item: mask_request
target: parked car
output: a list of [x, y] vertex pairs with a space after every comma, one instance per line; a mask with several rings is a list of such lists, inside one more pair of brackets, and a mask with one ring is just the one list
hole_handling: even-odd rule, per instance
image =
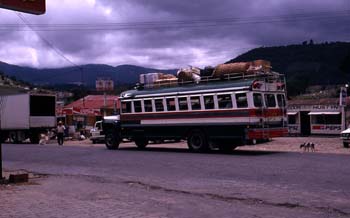
[[346, 148], [349, 148], [350, 138], [350, 128], [347, 129], [341, 132], [341, 138], [343, 142], [343, 146]]

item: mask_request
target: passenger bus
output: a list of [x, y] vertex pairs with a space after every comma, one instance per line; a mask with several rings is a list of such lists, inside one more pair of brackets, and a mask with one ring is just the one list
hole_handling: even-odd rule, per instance
[[137, 148], [145, 148], [150, 141], [161, 140], [187, 140], [188, 148], [196, 152], [218, 149], [228, 151], [240, 146], [270, 139], [276, 137], [284, 136], [288, 133], [287, 126], [285, 81], [283, 75], [272, 72], [259, 75], [242, 76], [238, 78], [228, 75], [227, 79], [223, 78], [212, 80], [203, 78], [200, 83], [183, 84], [179, 83], [175, 86], [144, 89], [140, 87], [122, 93], [120, 97], [121, 104], [120, 119], [113, 127], [106, 125], [106, 144], [109, 149], [117, 149], [122, 138], [128, 138], [135, 142]]

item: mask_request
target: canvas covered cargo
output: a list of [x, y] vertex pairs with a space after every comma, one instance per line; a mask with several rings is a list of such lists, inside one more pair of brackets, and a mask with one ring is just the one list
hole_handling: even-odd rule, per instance
[[149, 73], [145, 74], [140, 74], [140, 78], [139, 82], [142, 84], [152, 84], [156, 82], [157, 80], [170, 79], [175, 79], [176, 77], [176, 76], [171, 74], [157, 73]]
[[220, 77], [227, 74], [249, 73], [262, 72], [269, 72], [271, 69], [271, 64], [269, 61], [263, 60], [254, 60], [256, 61], [246, 62], [240, 62], [225, 64], [221, 64], [216, 67], [214, 71], [212, 76], [215, 77]]
[[159, 87], [166, 87], [177, 86], [178, 82], [178, 78], [174, 77], [176, 78], [160, 79], [155, 81], [153, 85], [154, 88]]
[[147, 88], [160, 87], [160, 86], [172, 83], [173, 85], [173, 83], [177, 84], [177, 77], [171, 74], [157, 73], [149, 73], [147, 74], [141, 74], [140, 77], [140, 81], [139, 81], [143, 86]]
[[215, 77], [219, 77], [226, 74], [231, 74], [238, 73], [247, 72], [250, 66], [250, 63], [248, 62], [236, 62], [238, 63], [221, 64], [216, 67], [214, 71], [212, 76]]
[[171, 74], [165, 74], [161, 73], [159, 76], [159, 80], [174, 79], [176, 79], [176, 76]]
[[140, 74], [140, 83], [143, 84], [152, 84], [157, 80], [159, 79], [160, 75], [160, 73], [148, 73], [146, 74]]
[[200, 69], [195, 67], [191, 67], [187, 68], [182, 68], [177, 72], [177, 76], [179, 80], [179, 81], [183, 82], [184, 81], [190, 81], [199, 82], [201, 78], [200, 75]]
[[271, 62], [264, 60], [256, 60], [251, 62], [250, 66], [247, 71], [249, 73], [253, 73], [258, 71], [263, 72], [270, 72], [272, 67], [271, 66]]

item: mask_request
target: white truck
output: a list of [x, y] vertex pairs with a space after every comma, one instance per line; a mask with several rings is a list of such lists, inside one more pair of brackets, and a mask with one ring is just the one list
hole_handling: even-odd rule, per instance
[[90, 135], [91, 133], [90, 139], [92, 142], [94, 144], [98, 142], [102, 142], [102, 144], [105, 140], [105, 137], [103, 129], [103, 122], [119, 122], [120, 120], [120, 116], [118, 115], [113, 115], [111, 116], [105, 116], [103, 119], [103, 121], [99, 121], [95, 122], [94, 129], [93, 127], [90, 131]]
[[8, 139], [13, 142], [21, 142], [26, 139], [30, 139], [32, 143], [38, 143], [40, 133], [45, 133], [49, 130], [56, 127], [56, 96], [50, 94], [18, 93], [20, 94], [8, 95], [2, 95], [1, 98], [0, 123], [1, 131], [0, 140], [3, 142]]

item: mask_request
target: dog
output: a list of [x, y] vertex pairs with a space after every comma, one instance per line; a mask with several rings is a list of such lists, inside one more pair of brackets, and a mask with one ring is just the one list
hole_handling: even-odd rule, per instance
[[311, 152], [315, 152], [315, 144], [311, 142], [307, 142], [309, 143], [304, 143], [300, 145], [300, 149], [303, 149], [304, 153], [305, 152], [307, 151], [308, 153], [311, 149]]

